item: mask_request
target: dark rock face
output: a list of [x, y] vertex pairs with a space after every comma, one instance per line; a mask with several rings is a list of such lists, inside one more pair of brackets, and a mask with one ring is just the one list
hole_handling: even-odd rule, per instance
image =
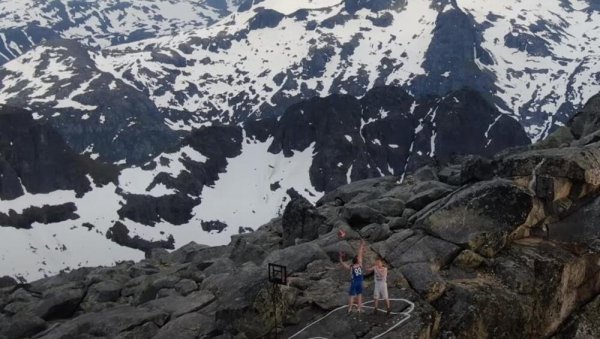
[[11, 321], [11, 323], [6, 325], [5, 334], [6, 338], [13, 339], [24, 338], [32, 336], [42, 331], [47, 328], [46, 322], [42, 319], [38, 317], [24, 316], [15, 316]]
[[[381, 86], [371, 90], [359, 101], [350, 96], [334, 95], [324, 98], [315, 98], [292, 105], [277, 122], [269, 119], [247, 123], [247, 129], [261, 140], [266, 140], [269, 130], [274, 139], [268, 151], [275, 153], [282, 151], [288, 157], [313, 145], [315, 154], [310, 170], [311, 181], [316, 190], [328, 192], [352, 180], [357, 180], [385, 175], [402, 175], [432, 163], [444, 164], [452, 160], [455, 156], [472, 154], [491, 156], [506, 148], [529, 144], [529, 139], [517, 121], [502, 114], [476, 91], [461, 89], [447, 94], [442, 98], [415, 99], [399, 87]], [[471, 131], [465, 135], [464, 129]]]
[[57, 319], [69, 318], [73, 316], [79, 305], [84, 295], [84, 292], [80, 285], [67, 285], [65, 286], [57, 287], [43, 292], [43, 300], [38, 303], [33, 309], [33, 313], [37, 316], [47, 321]]
[[418, 184], [414, 187], [412, 192], [414, 195], [408, 199], [406, 203], [406, 207], [416, 210], [420, 210], [425, 207], [429, 204], [440, 199], [454, 191], [454, 187], [435, 181], [425, 181]]
[[106, 234], [106, 237], [111, 240], [120, 245], [129, 247], [141, 250], [147, 252], [155, 248], [159, 248], [174, 249], [174, 240], [171, 234], [168, 239], [169, 240], [151, 241], [143, 239], [138, 236], [130, 237], [129, 234], [129, 229], [122, 223], [117, 221], [108, 231]]
[[37, 123], [31, 117], [31, 113], [24, 110], [6, 106], [0, 106], [0, 198], [7, 200], [16, 198], [24, 194], [23, 187], [31, 194], [47, 193], [57, 190], [74, 190], [79, 196], [92, 189], [87, 174], [94, 179], [95, 184], [106, 184], [117, 180], [118, 170], [111, 166], [98, 163], [77, 154], [68, 146], [60, 135], [51, 127]]
[[10, 210], [8, 214], [0, 213], [0, 225], [5, 226], [10, 226], [23, 229], [30, 229], [35, 222], [46, 224], [56, 223], [67, 220], [74, 220], [80, 217], [76, 214], [77, 208], [74, 203], [65, 203], [65, 204], [53, 206], [46, 205], [42, 207], [31, 207], [24, 209], [20, 215], [13, 210]]
[[219, 233], [223, 231], [224, 229], [228, 227], [227, 224], [217, 220], [213, 221], [205, 221], [201, 222], [202, 229], [207, 232], [215, 231]]
[[192, 216], [192, 210], [197, 204], [196, 199], [192, 199], [182, 194], [176, 194], [157, 197], [138, 195], [125, 195], [126, 203], [118, 212], [120, 217], [129, 219], [143, 224], [152, 226], [157, 222], [164, 220], [176, 225], [184, 224], [190, 220]]
[[440, 14], [437, 18], [433, 39], [427, 51], [423, 66], [430, 76], [421, 76], [416, 79], [414, 87], [416, 92], [420, 95], [432, 94], [437, 95], [443, 95], [449, 92], [460, 90], [464, 88], [478, 88], [484, 93], [492, 93], [496, 92], [494, 75], [476, 66], [476, 60], [488, 65], [492, 60], [487, 51], [480, 46], [482, 38], [481, 33], [472, 17], [457, 7], [452, 8]]
[[266, 28], [272, 28], [276, 27], [282, 19], [283, 19], [284, 15], [276, 11], [269, 9], [263, 9], [256, 14], [249, 22], [249, 29], [254, 30]]
[[317, 206], [321, 206], [325, 204], [336, 204], [340, 201], [342, 206], [347, 203], [355, 199], [361, 201], [373, 199], [377, 198], [389, 191], [397, 185], [397, 178], [389, 176], [390, 177], [385, 177], [361, 180], [345, 185], [325, 194], [316, 204]]
[[4, 277], [0, 277], [0, 288], [12, 287], [13, 286], [17, 285], [17, 281], [13, 278], [8, 276], [2, 276]]
[[576, 138], [581, 138], [589, 135], [600, 130], [600, 93], [590, 99], [586, 104], [583, 109], [583, 110], [573, 117], [569, 124], [570, 129]]
[[323, 229], [322, 225], [325, 221], [325, 217], [319, 214], [314, 206], [303, 197], [298, 197], [291, 200], [286, 207], [283, 214], [283, 223], [282, 246], [285, 247], [291, 246], [295, 244], [297, 239], [308, 241], [316, 239], [319, 235], [327, 232], [328, 230]]
[[[517, 146], [529, 144], [529, 139], [517, 121], [499, 113], [492, 105], [477, 92], [470, 90], [459, 90], [444, 98], [440, 103], [435, 103], [434, 107], [428, 108], [427, 112], [434, 112], [428, 117], [435, 116], [430, 119], [425, 115], [425, 121], [430, 120], [432, 125], [425, 127], [431, 129], [432, 136], [435, 140], [435, 149], [430, 151], [435, 153], [435, 157], [442, 163], [448, 162], [453, 155], [465, 155], [472, 154], [486, 156], [491, 156], [504, 149]], [[472, 133], [463, 133], [467, 130], [476, 132]]]
[[556, 223], [548, 225], [548, 238], [562, 242], [571, 242], [585, 245], [595, 250], [600, 249], [600, 231], [596, 225], [600, 222], [600, 198], [597, 198], [592, 201], [584, 205], [575, 212], [564, 219]]
[[[281, 151], [290, 156], [294, 150], [302, 151], [314, 143], [315, 153], [310, 171], [311, 182], [317, 190], [321, 191], [333, 189], [347, 182], [346, 173], [353, 164], [349, 163], [354, 159], [356, 154], [355, 147], [365, 147], [359, 143], [360, 136], [359, 132], [360, 120], [360, 107], [352, 97], [343, 97], [333, 96], [328, 98], [311, 100], [305, 103], [292, 106], [282, 117], [277, 128], [274, 133], [274, 140], [269, 150], [274, 153]], [[356, 140], [357, 146], [351, 140]], [[363, 161], [363, 166], [367, 166]], [[337, 165], [341, 162], [342, 166]]]
[[117, 281], [113, 280], [105, 280], [97, 283], [90, 287], [86, 296], [85, 302], [92, 303], [116, 302], [119, 299], [122, 287]]
[[370, 207], [359, 204], [346, 204], [343, 209], [340, 216], [345, 219], [350, 226], [355, 229], [360, 229], [370, 224], [375, 223], [382, 223], [385, 221], [385, 217], [381, 212]]
[[362, 228], [359, 232], [362, 238], [370, 242], [378, 242], [387, 239], [391, 234], [390, 230], [388, 225], [375, 224], [371, 224]]
[[374, 12], [390, 9], [399, 9], [406, 5], [406, 0], [379, 0], [381, 1], [373, 0], [347, 0], [343, 3], [345, 4], [345, 8], [349, 13], [353, 13], [363, 8], [368, 9]]
[[524, 51], [531, 55], [536, 56], [545, 56], [549, 54], [549, 48], [548, 43], [544, 40], [533, 34], [521, 33], [517, 34], [513, 33], [510, 33], [504, 36], [504, 42], [507, 47], [513, 48], [517, 50]]

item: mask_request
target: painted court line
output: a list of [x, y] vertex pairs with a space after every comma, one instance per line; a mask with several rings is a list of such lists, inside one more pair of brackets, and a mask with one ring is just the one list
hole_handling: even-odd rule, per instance
[[[400, 313], [392, 312], [392, 314], [397, 315], [401, 315], [406, 316], [403, 318], [387, 330], [384, 332], [370, 339], [377, 339], [382, 337], [395, 329], [410, 318], [413, 311], [415, 307], [414, 303], [408, 300], [400, 298], [390, 298], [389, 301], [401, 301], [405, 302], [409, 305], [409, 309]], [[288, 338], [291, 339], [301, 334], [306, 330], [330, 316], [332, 314], [348, 307], [349, 306], [345, 305], [337, 308], [331, 311], [324, 316], [306, 326], [299, 331]], [[364, 306], [365, 304], [375, 302], [372, 300], [367, 302], [363, 303], [363, 307], [370, 308], [374, 308], [369, 306]], [[325, 337], [312, 337], [308, 339], [330, 339]]]

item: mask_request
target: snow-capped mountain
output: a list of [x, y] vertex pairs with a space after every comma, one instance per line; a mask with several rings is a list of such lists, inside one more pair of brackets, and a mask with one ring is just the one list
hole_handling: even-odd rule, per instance
[[237, 9], [241, 0], [144, 0], [130, 1], [112, 0], [90, 1], [58, 0], [51, 1], [41, 0], [0, 0], [0, 65], [21, 55], [44, 41], [59, 39], [72, 39], [78, 41], [84, 45], [95, 49], [148, 38], [169, 35], [210, 25]]
[[[600, 87], [598, 39], [599, 12], [593, 3], [584, 0], [562, 1], [497, 2], [461, 0], [453, 1], [411, 0], [357, 1], [307, 0], [290, 2], [270, 1], [245, 2], [238, 11], [211, 26], [170, 37], [151, 39], [90, 52], [72, 43], [53, 43], [38, 48], [7, 64], [0, 72], [0, 102], [30, 108], [46, 119], [58, 118], [52, 123], [65, 133], [68, 143], [78, 151], [87, 150], [105, 160], [116, 161], [126, 158], [134, 161], [162, 152], [154, 141], [139, 152], [129, 152], [121, 146], [112, 147], [111, 140], [127, 140], [127, 126], [144, 115], [151, 116], [148, 126], [136, 121], [137, 129], [161, 130], [163, 126], [176, 133], [212, 123], [242, 122], [249, 118], [278, 115], [291, 105], [305, 99], [332, 94], [348, 94], [359, 97], [375, 86], [386, 85], [404, 86], [414, 96], [441, 95], [466, 87], [477, 89], [504, 114], [514, 117], [524, 126], [530, 138], [537, 140], [565, 121]], [[116, 102], [105, 106], [105, 98], [120, 102], [143, 102], [144, 109], [133, 108], [125, 114]], [[94, 135], [78, 132], [92, 129], [107, 118], [119, 120]], [[103, 96], [97, 96], [98, 88], [102, 88]]]
[[[600, 8], [591, 1], [508, 1], [501, 4], [486, 0], [252, 0], [241, 3], [212, 1], [198, 2], [227, 14], [220, 20], [152, 27], [153, 35], [178, 34], [122, 44], [123, 38], [106, 38], [136, 34], [90, 29], [89, 39], [65, 35], [45, 42], [0, 67], [0, 103], [29, 109], [34, 120], [21, 121], [28, 131], [42, 128], [64, 138], [38, 147], [40, 141], [0, 132], [0, 239], [10, 245], [0, 247], [0, 272], [29, 280], [64, 269], [140, 258], [152, 248], [174, 248], [191, 241], [214, 245], [229, 242], [230, 236], [256, 228], [284, 209], [290, 188], [313, 201], [340, 185], [363, 178], [392, 175], [399, 180], [424, 164], [441, 165], [466, 154], [488, 155], [541, 138], [572, 116], [600, 88], [598, 30]], [[36, 162], [35, 155], [49, 147], [65, 150], [58, 163]], [[77, 169], [72, 184], [65, 183], [69, 167]], [[51, 172], [23, 172], [23, 168], [48, 168]], [[58, 178], [45, 184], [31, 179], [36, 177]], [[165, 17], [165, 8], [153, 7], [162, 0], [148, 6]], [[197, 13], [214, 13], [200, 5]], [[129, 23], [105, 27], [132, 27]], [[167, 2], [178, 6], [188, 2]]]

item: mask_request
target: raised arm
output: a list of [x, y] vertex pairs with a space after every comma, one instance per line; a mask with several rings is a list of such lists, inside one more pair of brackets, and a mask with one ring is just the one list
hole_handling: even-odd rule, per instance
[[363, 259], [363, 255], [365, 250], [365, 244], [364, 240], [361, 240], [359, 249], [358, 254], [357, 261], [358, 259], [358, 264], [362, 266]]
[[340, 252], [339, 259], [339, 261], [343, 268], [348, 269], [346, 270], [350, 270], [351, 268], [351, 266], [347, 264], [342, 260], [342, 256]]

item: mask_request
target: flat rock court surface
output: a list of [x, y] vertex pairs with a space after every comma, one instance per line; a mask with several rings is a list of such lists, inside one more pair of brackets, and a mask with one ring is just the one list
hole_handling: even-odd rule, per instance
[[360, 337], [373, 339], [393, 337], [393, 332], [409, 320], [414, 309], [415, 305], [409, 300], [398, 298], [390, 299], [392, 313], [386, 316], [385, 303], [380, 300], [379, 305], [379, 311], [374, 314], [373, 300], [363, 303], [363, 312], [359, 314], [355, 309], [348, 315], [348, 305], [341, 306], [321, 316], [297, 331], [292, 333], [288, 333], [286, 337], [290, 339], [324, 339]]

